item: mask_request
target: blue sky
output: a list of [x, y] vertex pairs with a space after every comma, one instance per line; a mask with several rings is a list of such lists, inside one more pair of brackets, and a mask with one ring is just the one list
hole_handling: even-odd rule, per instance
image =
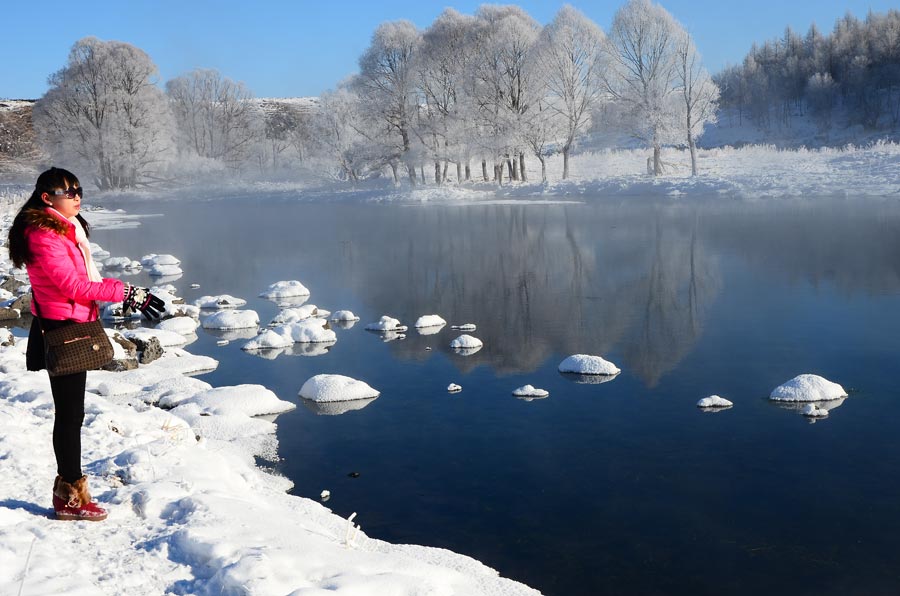
[[[229, 0], [137, 0], [99, 1], [15, 0], [0, 10], [6, 24], [0, 42], [0, 98], [37, 98], [47, 90], [46, 77], [64, 65], [73, 42], [85, 36], [129, 42], [147, 52], [159, 68], [160, 83], [197, 67], [215, 68], [225, 76], [245, 83], [257, 97], [310, 96], [331, 88], [356, 70], [357, 59], [367, 46], [373, 31], [381, 21], [407, 19], [425, 29], [447, 5], [470, 15], [483, 2], [411, 0], [339, 1], [318, 0], [241, 2]], [[830, 32], [836, 19], [849, 12], [863, 19], [868, 11], [884, 12], [898, 4], [889, 1], [759, 0], [740, 2], [701, 0], [664, 0], [661, 4], [691, 31], [709, 69], [714, 73], [727, 64], [739, 62], [754, 42], [782, 35], [787, 24], [804, 33], [814, 21], [823, 32]], [[607, 31], [621, 1], [569, 1]], [[530, 0], [517, 3], [544, 25], [564, 2], [556, 0]]]

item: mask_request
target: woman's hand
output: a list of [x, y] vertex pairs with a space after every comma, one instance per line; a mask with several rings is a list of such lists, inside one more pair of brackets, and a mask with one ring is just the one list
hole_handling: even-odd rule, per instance
[[151, 293], [149, 289], [133, 286], [126, 283], [125, 290], [125, 297], [123, 301], [123, 315], [127, 317], [136, 310], [141, 312], [145, 318], [152, 321], [159, 320], [162, 314], [165, 310], [165, 303], [163, 300]]

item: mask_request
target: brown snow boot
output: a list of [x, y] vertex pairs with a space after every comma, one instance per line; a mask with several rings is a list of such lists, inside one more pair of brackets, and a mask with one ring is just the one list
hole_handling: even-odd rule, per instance
[[100, 507], [97, 503], [92, 501], [87, 485], [87, 477], [83, 476], [73, 483], [66, 482], [61, 476], [57, 476], [54, 482], [53, 493], [53, 503], [56, 517], [61, 520], [76, 520], [101, 521], [106, 519], [108, 515], [106, 510]]

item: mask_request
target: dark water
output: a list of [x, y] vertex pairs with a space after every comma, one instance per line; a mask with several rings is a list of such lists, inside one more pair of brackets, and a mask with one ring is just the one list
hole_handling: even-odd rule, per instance
[[[93, 238], [120, 257], [169, 252], [182, 259], [185, 275], [174, 283], [186, 298], [225, 293], [245, 298], [265, 323], [278, 311], [256, 295], [274, 281], [297, 278], [313, 291], [309, 302], [330, 310], [351, 309], [363, 319], [352, 329], [337, 329], [337, 344], [323, 356], [282, 355], [270, 361], [240, 351], [241, 340], [219, 348], [205, 332], [189, 350], [219, 358], [219, 370], [202, 378], [213, 384], [261, 383], [292, 402], [304, 380], [317, 373], [339, 373], [366, 381], [382, 394], [365, 408], [340, 415], [319, 415], [303, 405], [278, 419], [281, 456], [277, 469], [296, 483], [295, 493], [316, 499], [323, 488], [333, 493], [328, 506], [345, 517], [353, 511], [366, 534], [394, 542], [432, 545], [467, 554], [548, 594], [896, 594], [900, 589], [900, 459], [897, 363], [900, 340], [900, 203], [848, 201], [650, 203], [640, 200], [573, 205], [407, 207], [305, 204], [268, 196], [217, 202], [175, 201], [123, 206], [133, 212], [164, 213], [136, 230], [99, 230]], [[818, 373], [850, 389], [850, 398], [816, 424], [765, 399], [774, 387], [800, 373]], [[386, 343], [362, 327], [387, 313], [411, 326], [417, 317], [434, 312], [452, 323], [474, 322], [485, 349], [465, 358], [450, 351], [450, 326], [433, 336], [420, 336], [411, 328], [406, 339]], [[581, 384], [556, 372], [558, 362], [571, 353], [600, 354], [624, 369], [611, 383]], [[699, 412], [695, 402], [714, 393], [736, 402], [733, 409], [712, 415]], [[550, 398], [528, 402], [512, 397], [511, 390], [528, 383], [549, 390]], [[463, 385], [461, 394], [446, 393], [450, 381]]]

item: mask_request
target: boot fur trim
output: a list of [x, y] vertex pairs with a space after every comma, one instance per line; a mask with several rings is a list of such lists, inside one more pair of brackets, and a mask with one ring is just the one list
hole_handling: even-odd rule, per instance
[[87, 482], [87, 477], [83, 476], [73, 483], [69, 483], [63, 480], [61, 476], [57, 476], [54, 483], [53, 494], [63, 500], [68, 507], [76, 509], [83, 507], [91, 502], [91, 496], [88, 489]]

